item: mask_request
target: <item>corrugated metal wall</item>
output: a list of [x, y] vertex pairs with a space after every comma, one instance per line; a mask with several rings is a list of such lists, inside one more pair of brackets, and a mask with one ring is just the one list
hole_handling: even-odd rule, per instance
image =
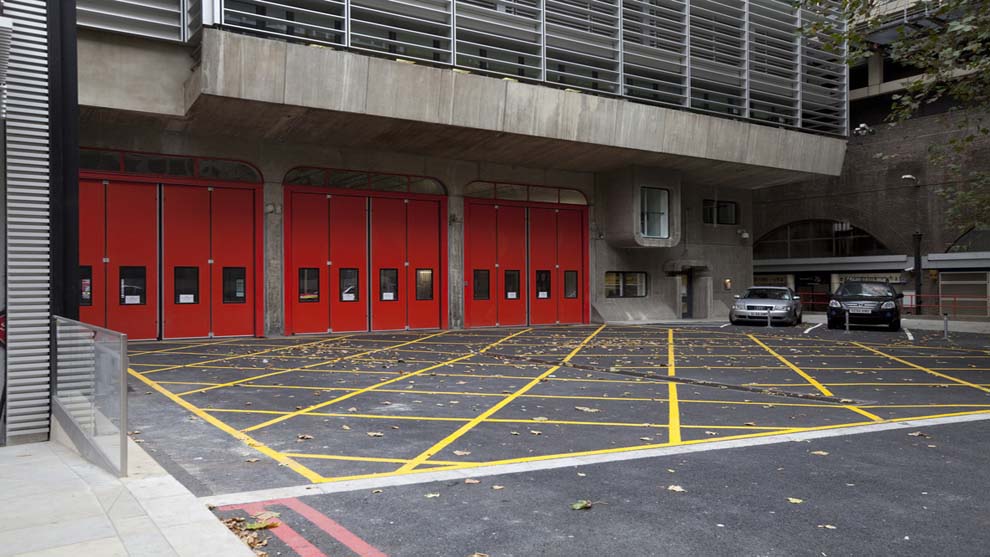
[[46, 1], [41, 0], [7, 0], [4, 4], [4, 15], [14, 20], [7, 85], [8, 106], [6, 128], [7, 229], [8, 323], [7, 379], [8, 401], [6, 432], [8, 444], [44, 437], [49, 430], [50, 286], [49, 115], [48, 50]]

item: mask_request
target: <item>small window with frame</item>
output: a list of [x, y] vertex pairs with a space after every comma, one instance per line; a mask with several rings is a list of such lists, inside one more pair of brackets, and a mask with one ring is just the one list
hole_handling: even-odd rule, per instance
[[301, 303], [318, 303], [320, 300], [320, 268], [300, 268], [298, 272], [298, 301]]
[[473, 300], [490, 300], [490, 271], [486, 269], [475, 269], [473, 272]]
[[93, 302], [92, 275], [92, 266], [80, 266], [80, 306], [92, 306]]
[[520, 270], [505, 270], [504, 275], [504, 281], [505, 299], [510, 300], [516, 300], [520, 299]]
[[551, 285], [552, 281], [551, 279], [552, 273], [548, 270], [537, 270], [535, 273], [536, 299], [547, 299], [551, 298]]
[[434, 299], [433, 282], [433, 269], [416, 269], [416, 301], [428, 301]]
[[569, 299], [573, 299], [578, 298], [578, 272], [574, 270], [566, 270], [564, 273], [564, 298]]
[[398, 281], [398, 269], [394, 268], [384, 268], [380, 270], [380, 280], [379, 284], [380, 290], [380, 301], [394, 302], [399, 300]]
[[225, 304], [237, 304], [246, 303], [246, 267], [224, 267], [222, 271], [222, 285], [223, 289], [222, 296], [222, 302]]
[[339, 298], [341, 302], [356, 302], [360, 301], [360, 291], [359, 280], [360, 274], [358, 268], [341, 268], [339, 271]]
[[605, 294], [607, 298], [634, 298], [647, 296], [647, 289], [648, 281], [646, 272], [617, 272], [611, 271], [605, 273]]
[[708, 199], [704, 199], [702, 208], [703, 222], [707, 224], [737, 225], [739, 212], [738, 207], [738, 203], [731, 201], [719, 201]]
[[119, 268], [120, 288], [120, 305], [146, 305], [146, 267], [142, 266], [123, 266]]
[[199, 303], [199, 267], [181, 267], [176, 266], [173, 272], [174, 304], [195, 304]]

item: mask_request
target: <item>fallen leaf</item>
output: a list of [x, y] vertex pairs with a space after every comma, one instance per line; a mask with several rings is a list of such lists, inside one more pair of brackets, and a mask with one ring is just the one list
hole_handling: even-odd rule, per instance
[[453, 453], [457, 456], [466, 456], [471, 454], [471, 451], [457, 450], [453, 451]]
[[246, 459], [245, 462], [251, 463], [255, 463], [259, 461], [259, 458], [248, 458], [250, 459]]
[[304, 434], [300, 434], [296, 436], [298, 441], [310, 440], [314, 439], [312, 435]]
[[804, 501], [805, 500], [797, 498], [789, 497], [787, 499], [789, 503], [794, 504], [800, 504], [804, 502]]
[[510, 435], [516, 436], [520, 435], [520, 433], [516, 431], [512, 431], [511, 430]]
[[817, 450], [818, 451], [814, 451], [810, 452], [810, 454], [820, 456], [825, 456], [829, 455], [829, 452], [825, 451]]
[[582, 477], [586, 477], [586, 474], [584, 473], [579, 472], [578, 471], [577, 476]]
[[542, 435], [542, 431], [536, 430], [529, 430], [529, 433], [537, 436]]
[[746, 422], [742, 425], [752, 427], [756, 426], [756, 423], [754, 422]]
[[357, 408], [355, 407], [351, 407], [346, 410], [349, 412], [357, 412]]
[[837, 527], [833, 525], [829, 524], [821, 524], [816, 526], [819, 528], [833, 530], [837, 529]]
[[371, 492], [371, 493], [375, 494], [379, 494], [383, 492], [383, 490], [381, 489], [376, 489]]
[[500, 490], [504, 489], [504, 486], [500, 485], [493, 485], [491, 489], [494, 490]]
[[576, 409], [583, 412], [590, 413], [596, 413], [600, 412], [600, 410], [584, 406], [575, 406], [575, 410]]
[[464, 482], [466, 484], [479, 484], [480, 482], [480, 480], [474, 479], [468, 478], [470, 479], [465, 479]]
[[640, 437], [639, 439], [643, 441], [651, 441], [654, 440], [650, 437]]
[[272, 511], [264, 511], [259, 513], [252, 515], [252, 517], [259, 521], [268, 521], [272, 519], [280, 517], [280, 513]]
[[371, 431], [372, 432], [367, 432], [368, 437], [382, 437], [385, 435], [381, 432]]
[[533, 421], [540, 422], [544, 422], [549, 421], [549, 418], [541, 416], [538, 416], [533, 418]]
[[258, 522], [252, 522], [244, 524], [244, 529], [249, 531], [254, 530], [259, 530], [272, 528], [276, 527], [280, 525], [277, 521], [260, 521]]
[[429, 493], [424, 496], [427, 498], [436, 498], [440, 497], [440, 494], [438, 493]]
[[686, 492], [686, 490], [682, 487], [678, 485], [669, 485], [667, 489], [668, 491], [679, 492]]
[[484, 553], [476, 552], [472, 554], [468, 557], [489, 557], [489, 555]]
[[908, 433], [909, 436], [926, 438], [930, 438], [931, 437], [927, 434], [920, 431], [918, 431], [914, 432]]
[[591, 509], [593, 505], [592, 501], [584, 500], [580, 500], [570, 505], [571, 510], [584, 510]]
[[704, 433], [707, 435], [712, 436], [717, 436], [720, 435], [716, 432], [712, 431], [707, 431], [707, 429]]
[[343, 430], [351, 430], [351, 427], [347, 425], [342, 425], [341, 428]]

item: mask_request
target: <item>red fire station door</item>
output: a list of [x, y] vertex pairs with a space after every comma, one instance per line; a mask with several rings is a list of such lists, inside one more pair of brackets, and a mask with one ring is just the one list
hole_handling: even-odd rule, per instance
[[389, 330], [404, 329], [407, 323], [406, 314], [406, 296], [408, 295], [406, 275], [406, 204], [403, 199], [385, 198], [371, 198], [371, 235], [372, 287], [371, 300], [372, 330]]
[[330, 328], [327, 279], [329, 245], [328, 200], [326, 194], [317, 194], [293, 192], [291, 196], [291, 254], [292, 268], [287, 279], [287, 291], [292, 309], [293, 329], [295, 333], [326, 333]]
[[210, 190], [201, 187], [175, 186], [165, 185], [162, 192], [163, 276], [163, 338], [207, 337], [210, 333], [210, 275], [209, 271], [210, 249]]
[[447, 293], [439, 291], [441, 269], [439, 247], [441, 243], [439, 224], [440, 220], [440, 203], [436, 201], [418, 200], [410, 200], [407, 204], [406, 256], [408, 264], [407, 279], [407, 289], [408, 327], [414, 329], [435, 329], [441, 327], [440, 312], [440, 296]]
[[107, 186], [106, 227], [108, 270], [107, 328], [123, 332], [132, 340], [156, 338], [158, 333], [158, 312], [157, 201], [157, 188], [149, 185], [121, 183], [112, 183]]
[[465, 280], [466, 284], [465, 295], [466, 325], [470, 327], [495, 326], [498, 322], [498, 306], [492, 287], [496, 273], [497, 240], [495, 232], [497, 225], [497, 210], [494, 205], [470, 203], [466, 203], [465, 212]]
[[499, 206], [497, 210], [497, 241], [498, 263], [497, 274], [498, 324], [504, 326], [523, 325], [527, 323], [526, 305], [527, 301], [526, 266], [526, 208], [515, 206]]
[[255, 190], [216, 187], [212, 193], [212, 213], [210, 234], [212, 263], [210, 291], [212, 295], [210, 302], [212, 330], [214, 336], [234, 336], [253, 335], [255, 328], [255, 240], [256, 236], [255, 221]]
[[330, 200], [329, 227], [330, 241], [330, 288], [329, 293], [331, 329], [335, 332], [348, 331], [364, 331], [368, 329], [367, 222], [367, 197], [333, 195]]
[[555, 287], [557, 238], [556, 225], [556, 214], [554, 209], [540, 208], [529, 208], [530, 260], [530, 324], [554, 324], [558, 321], [556, 297], [560, 294]]
[[583, 268], [584, 254], [583, 211], [560, 209], [557, 214], [557, 268], [556, 285], [558, 305], [558, 323], [581, 323], [583, 319], [585, 280]]
[[104, 260], [106, 252], [106, 222], [105, 218], [106, 196], [104, 184], [100, 181], [86, 180], [79, 183], [79, 216], [80, 220], [79, 241], [80, 283], [80, 320], [101, 327], [106, 327], [106, 264]]

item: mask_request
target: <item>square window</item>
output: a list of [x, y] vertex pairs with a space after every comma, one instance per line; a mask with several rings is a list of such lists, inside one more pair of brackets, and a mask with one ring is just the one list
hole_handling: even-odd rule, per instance
[[416, 269], [416, 300], [422, 301], [433, 300], [434, 298], [433, 285], [433, 269]]
[[506, 270], [504, 273], [504, 281], [505, 299], [510, 300], [516, 300], [521, 298], [520, 293], [520, 270]]
[[144, 305], [146, 302], [146, 268], [142, 266], [123, 266], [119, 268], [120, 290], [120, 305]]
[[399, 297], [398, 286], [398, 270], [394, 268], [388, 269], [380, 269], [380, 301], [398, 301]]
[[641, 191], [641, 236], [649, 238], [669, 238], [669, 190], [642, 186]]
[[92, 297], [93, 293], [92, 288], [92, 266], [80, 266], [80, 306], [92, 306]]
[[358, 302], [360, 299], [359, 270], [356, 268], [341, 268], [339, 271], [339, 296], [341, 302]]
[[223, 303], [246, 303], [246, 267], [224, 267], [222, 271]]
[[578, 271], [569, 270], [564, 272], [564, 298], [570, 299], [574, 299], [578, 297]]
[[551, 271], [547, 270], [537, 270], [535, 273], [536, 297], [538, 299], [549, 299], [551, 296]]
[[301, 303], [316, 303], [320, 301], [320, 272], [319, 268], [300, 268], [298, 274], [299, 287], [298, 294], [298, 301]]
[[605, 294], [607, 298], [628, 298], [645, 297], [647, 294], [647, 274], [643, 272], [605, 272]]
[[473, 300], [490, 300], [490, 279], [489, 270], [485, 269], [475, 269], [473, 272]]
[[174, 282], [174, 304], [197, 304], [199, 301], [198, 291], [199, 291], [199, 267], [175, 267], [173, 272]]
[[738, 203], [730, 201], [719, 201], [707, 199], [703, 201], [702, 211], [703, 219], [704, 224], [715, 224], [734, 225], [738, 224]]

